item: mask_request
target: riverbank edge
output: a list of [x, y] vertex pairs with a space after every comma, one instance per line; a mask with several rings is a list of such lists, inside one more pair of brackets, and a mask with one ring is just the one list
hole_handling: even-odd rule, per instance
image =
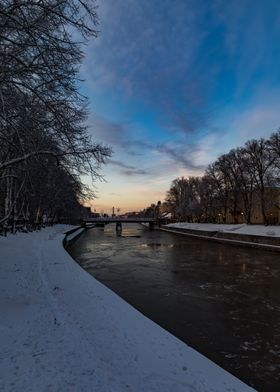
[[[184, 235], [208, 241], [211, 241], [236, 246], [236, 245], [245, 247], [256, 248], [276, 252], [280, 252], [280, 239], [278, 238], [260, 236], [243, 234], [227, 233], [215, 231], [207, 231], [178, 228], [172, 227], [164, 226], [159, 228], [160, 230], [179, 235]], [[279, 245], [276, 245], [269, 242], [279, 242]]]
[[74, 242], [85, 232], [86, 228], [85, 228], [81, 226], [78, 226], [66, 231], [64, 234], [65, 235], [62, 243], [63, 243], [64, 248], [66, 249], [67, 247], [68, 246]]
[[[83, 269], [69, 254], [63, 246], [63, 240], [69, 227], [58, 225], [30, 233], [20, 233], [6, 237], [0, 237], [1, 258], [0, 269], [1, 282], [0, 291], [0, 344], [2, 353], [0, 371], [0, 390], [19, 392], [26, 390], [33, 392], [51, 390], [55, 392], [75, 391], [118, 392], [130, 391], [137, 392], [191, 392], [223, 392], [227, 390], [234, 392], [250, 392], [255, 390], [175, 337], [139, 312]], [[76, 230], [67, 236], [76, 237], [81, 231]]]
[[[182, 346], [186, 347], [196, 354], [201, 357], [201, 359], [211, 363], [213, 365], [222, 371], [227, 373], [229, 377], [233, 377], [234, 380], [241, 383], [240, 388], [243, 390], [244, 387], [253, 392], [255, 390], [218, 365], [213, 362], [209, 359], [195, 350], [191, 348], [183, 342], [155, 323], [151, 320], [147, 318], [126, 302], [125, 303], [130, 308], [131, 308], [139, 314], [139, 315], [158, 328], [159, 333], [161, 331], [169, 335], [177, 341], [177, 343], [182, 344]], [[63, 240], [63, 246], [68, 255], [67, 246], [71, 243], [75, 242], [84, 232], [86, 229], [81, 230], [80, 232], [79, 227], [72, 230], [65, 232], [65, 236]], [[205, 385], [205, 391], [212, 390], [212, 387], [209, 385]], [[215, 380], [217, 376], [213, 374], [209, 375], [211, 380]], [[112, 293], [116, 296], [122, 301], [123, 301], [118, 295], [113, 292]], [[234, 386], [232, 390], [237, 392], [239, 391], [239, 386], [236, 391]], [[71, 258], [79, 265], [74, 258], [70, 255]], [[197, 362], [197, 358], [193, 358], [195, 363]], [[71, 240], [68, 239], [71, 234]], [[225, 382], [224, 384], [225, 388], [227, 388]], [[165, 378], [164, 374], [161, 375]], [[197, 379], [198, 383], [201, 382]], [[79, 266], [83, 271], [83, 268]], [[192, 392], [193, 390], [192, 386], [191, 388]], [[213, 391], [217, 391], [214, 388]], [[200, 391], [200, 386], [198, 390]], [[201, 371], [198, 372], [201, 374]], [[94, 278], [90, 275], [94, 280]], [[182, 368], [184, 369], [184, 365]], [[201, 383], [205, 384], [205, 382]]]

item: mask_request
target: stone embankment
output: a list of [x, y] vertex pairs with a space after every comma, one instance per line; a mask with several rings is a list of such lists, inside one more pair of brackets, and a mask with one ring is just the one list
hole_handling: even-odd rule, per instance
[[185, 235], [198, 238], [205, 240], [212, 241], [234, 245], [244, 246], [248, 247], [259, 248], [272, 251], [280, 252], [280, 236], [276, 235], [275, 237], [275, 233], [272, 229], [271, 232], [274, 235], [269, 235], [270, 231], [268, 229], [266, 235], [261, 235], [262, 231], [257, 231], [253, 234], [245, 233], [238, 233], [238, 230], [241, 226], [243, 229], [245, 225], [239, 225], [235, 231], [233, 224], [231, 229], [225, 230], [219, 230], [219, 225], [211, 225], [207, 230], [207, 224], [202, 225], [198, 228], [194, 228], [196, 224], [192, 224], [184, 225], [190, 227], [185, 227], [181, 224], [173, 224], [171, 225], [166, 225], [161, 227], [161, 230], [167, 231], [172, 233]]

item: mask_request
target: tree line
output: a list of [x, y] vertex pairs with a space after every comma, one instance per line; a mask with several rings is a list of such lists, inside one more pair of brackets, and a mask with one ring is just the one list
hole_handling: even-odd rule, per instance
[[94, 1], [66, 0], [1, 0], [0, 5], [0, 187], [0, 225], [14, 224], [20, 220], [35, 224], [45, 219], [54, 221], [62, 217], [79, 217], [82, 200], [93, 195], [90, 189], [81, 182], [81, 175], [90, 174], [93, 180], [99, 177], [99, 169], [111, 152], [109, 148], [93, 142], [85, 125], [87, 117], [87, 99], [81, 95], [78, 87], [79, 77], [79, 67], [83, 58], [83, 48], [89, 37], [96, 37], [98, 20]]
[[[201, 177], [177, 178], [173, 181], [167, 193], [165, 201], [161, 204], [159, 217], [171, 213], [173, 218], [180, 221], [199, 222], [211, 222], [216, 223], [226, 222], [230, 212], [234, 223], [238, 223], [241, 214], [244, 222], [251, 223], [254, 206], [258, 205], [264, 225], [269, 223], [269, 212], [273, 209], [278, 211], [280, 207], [280, 129], [267, 139], [261, 138], [247, 141], [244, 146], [232, 150], [228, 153], [222, 155], [213, 163], [208, 166]], [[150, 214], [159, 210], [159, 204], [146, 208], [145, 213]]]

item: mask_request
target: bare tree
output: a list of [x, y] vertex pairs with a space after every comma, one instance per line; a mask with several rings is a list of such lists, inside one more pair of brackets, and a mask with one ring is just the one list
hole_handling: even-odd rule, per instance
[[246, 143], [244, 151], [245, 157], [248, 157], [252, 168], [253, 173], [255, 182], [255, 186], [258, 192], [260, 200], [260, 204], [264, 223], [266, 224], [268, 223], [265, 193], [265, 188], [273, 184], [274, 180], [274, 165], [276, 158], [269, 146], [268, 142], [262, 138], [257, 140], [251, 140]]
[[280, 207], [277, 203], [277, 192], [275, 186], [279, 185], [280, 179], [279, 173], [280, 167], [280, 130], [267, 139], [250, 140], [243, 147], [232, 150], [228, 153], [221, 156], [207, 168], [203, 177], [178, 178], [173, 181], [167, 195], [165, 203], [166, 208], [179, 220], [215, 222], [221, 215], [224, 222], [232, 215], [236, 224], [242, 215], [247, 223], [251, 223], [253, 207], [259, 200], [259, 204], [265, 225], [269, 222], [268, 213], [272, 214], [271, 209]]
[[54, 162], [59, 169], [52, 169], [53, 176], [63, 174], [68, 178], [77, 178], [82, 174], [90, 174], [93, 180], [99, 177], [99, 169], [111, 152], [109, 148], [93, 142], [89, 136], [85, 124], [87, 113], [87, 100], [78, 92], [79, 66], [83, 57], [82, 47], [90, 36], [97, 36], [97, 15], [94, 1], [66, 0], [47, 0], [43, 1], [21, 0], [3, 0], [0, 5], [0, 60], [1, 64], [0, 77], [0, 193], [2, 204], [0, 198], [0, 222], [8, 219], [24, 209], [17, 206], [21, 197], [21, 205], [30, 208], [28, 186], [35, 186], [38, 179], [34, 170], [42, 162]]

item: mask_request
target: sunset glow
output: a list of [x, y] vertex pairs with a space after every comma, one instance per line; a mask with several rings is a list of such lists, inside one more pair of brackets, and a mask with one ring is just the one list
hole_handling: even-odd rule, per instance
[[165, 197], [165, 193], [173, 179], [179, 176], [199, 175], [218, 156], [254, 137], [268, 136], [279, 127], [280, 98], [279, 61], [280, 54], [278, 42], [280, 38], [279, 15], [276, 2], [270, 2], [270, 6], [261, 1], [247, 1], [243, 3], [217, 1], [213, 2], [185, 0], [167, 1], [108, 0], [99, 4], [100, 36], [90, 41], [81, 72], [84, 79], [83, 88], [85, 94], [89, 96], [91, 104], [90, 128], [95, 140], [112, 146], [114, 154], [102, 172], [108, 183], [97, 183], [98, 198], [92, 205], [105, 210], [115, 205], [125, 210], [138, 209]]

